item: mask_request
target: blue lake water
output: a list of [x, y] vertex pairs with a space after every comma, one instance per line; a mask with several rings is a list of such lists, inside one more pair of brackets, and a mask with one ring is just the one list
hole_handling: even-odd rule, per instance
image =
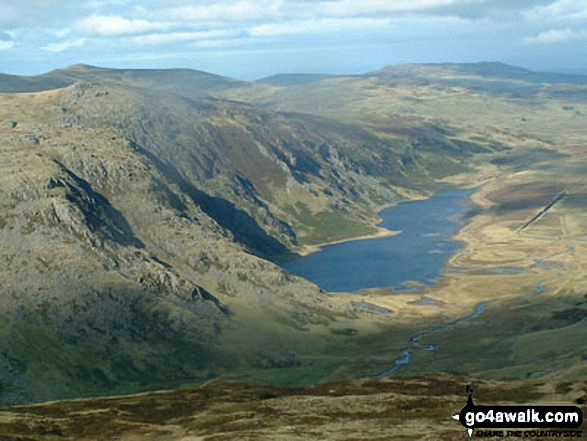
[[396, 289], [410, 289], [408, 282], [412, 281], [432, 285], [441, 275], [448, 259], [462, 247], [461, 243], [447, 239], [457, 232], [464, 220], [462, 215], [467, 211], [466, 200], [473, 190], [456, 190], [439, 193], [425, 200], [405, 202], [383, 210], [380, 214], [382, 221], [379, 226], [392, 230], [401, 230], [401, 233], [394, 236], [369, 239], [364, 239], [325, 246], [318, 252], [282, 263], [281, 266], [292, 273], [304, 277], [330, 292], [353, 292], [368, 288], [389, 287]]

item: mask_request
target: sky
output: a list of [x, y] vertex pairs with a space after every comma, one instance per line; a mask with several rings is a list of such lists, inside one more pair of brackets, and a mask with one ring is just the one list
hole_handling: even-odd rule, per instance
[[251, 80], [279, 73], [362, 74], [392, 64], [421, 63], [499, 61], [536, 70], [587, 73], [587, 0], [211, 0], [0, 0], [0, 72], [23, 75], [34, 75], [79, 63], [116, 68], [191, 68], [242, 79]]

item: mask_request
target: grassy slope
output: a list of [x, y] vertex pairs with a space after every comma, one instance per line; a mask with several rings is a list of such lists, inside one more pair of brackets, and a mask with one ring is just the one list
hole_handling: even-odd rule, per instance
[[422, 375], [381, 381], [332, 382], [304, 389], [262, 386], [228, 382], [211, 382], [198, 389], [188, 389], [124, 397], [74, 401], [6, 409], [0, 412], [0, 435], [19, 440], [102, 440], [114, 438], [124, 440], [289, 440], [312, 439], [345, 440], [406, 440], [434, 438], [440, 440], [462, 439], [466, 435], [464, 429], [449, 417], [459, 412], [466, 402], [465, 385], [473, 385], [476, 404], [496, 405], [545, 404], [576, 405], [579, 399], [586, 400], [585, 382], [545, 385], [534, 382], [495, 382], [445, 375]]

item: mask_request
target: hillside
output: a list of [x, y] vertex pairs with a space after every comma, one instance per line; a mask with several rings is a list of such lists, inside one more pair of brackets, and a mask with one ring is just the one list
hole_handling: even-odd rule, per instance
[[276, 86], [287, 86], [304, 85], [313, 83], [327, 79], [333, 79], [339, 77], [334, 75], [320, 74], [277, 74], [257, 80], [256, 82]]
[[550, 84], [587, 85], [587, 75], [574, 75], [549, 72], [537, 72], [526, 69], [497, 62], [480, 62], [482, 63], [440, 64], [406, 65], [390, 66], [368, 73], [367, 76], [393, 77], [402, 79], [417, 78], [439, 81], [445, 81], [449, 83], [453, 80], [458, 81], [459, 78], [467, 78], [481, 80], [485, 79], [487, 86], [494, 82], [493, 90], [499, 90], [499, 86], [507, 89], [509, 84], [509, 89], [515, 89], [516, 83], [521, 90], [528, 84], [543, 86]]
[[[340, 318], [347, 320], [365, 313], [346, 298], [333, 298], [309, 283], [289, 275], [265, 259], [287, 258], [305, 245], [373, 232], [378, 207], [400, 200], [406, 192], [431, 184], [434, 178], [469, 168], [459, 156], [466, 146], [434, 159], [406, 142], [391, 142], [355, 125], [300, 114], [278, 113], [234, 102], [208, 98], [187, 98], [143, 87], [141, 81], [108, 71], [102, 84], [78, 82], [64, 88], [39, 92], [0, 95], [2, 187], [1, 214], [3, 302], [3, 402], [18, 402], [159, 387], [198, 381], [235, 369], [284, 363], [296, 365], [292, 357], [321, 353], [324, 343], [300, 344], [309, 325], [327, 329]], [[450, 147], [458, 145], [441, 128], [430, 126], [431, 136]], [[78, 65], [67, 72], [83, 71], [84, 79], [98, 81], [102, 71]], [[337, 360], [322, 360], [331, 368], [317, 369], [311, 378], [319, 378], [337, 369]], [[272, 342], [268, 344], [262, 330], [273, 328]], [[178, 72], [165, 72], [171, 76], [170, 85]], [[448, 165], [443, 170], [434, 161]]]
[[366, 381], [331, 382], [304, 389], [272, 386], [256, 386], [235, 382], [211, 382], [197, 389], [186, 389], [125, 397], [70, 401], [34, 406], [13, 407], [0, 412], [0, 436], [18, 440], [102, 440], [115, 438], [122, 440], [235, 440], [297, 440], [318, 439], [341, 440], [408, 440], [433, 438], [439, 440], [466, 439], [466, 430], [450, 417], [460, 411], [466, 402], [466, 385], [474, 387], [476, 404], [531, 405], [547, 402], [568, 406], [581, 404], [585, 412], [585, 382], [546, 385], [534, 382], [493, 382], [441, 374]]
[[[360, 76], [338, 77], [305, 84], [275, 87], [261, 94], [252, 92], [246, 87], [222, 92], [223, 96], [231, 97], [273, 110], [303, 112], [362, 125], [370, 128], [375, 134], [396, 136], [405, 131], [406, 120], [418, 128], [409, 135], [416, 137], [424, 121], [450, 125], [453, 129], [470, 130], [490, 142], [498, 142], [503, 135], [524, 136], [551, 143], [566, 143], [581, 142], [585, 135], [584, 117], [587, 113], [587, 76], [534, 72], [500, 63], [479, 63], [475, 64], [436, 64], [391, 66]], [[395, 128], [396, 124], [403, 126], [401, 131]]]
[[[546, 384], [577, 381], [585, 372], [585, 215], [585, 103], [582, 99], [583, 83], [556, 76], [556, 81], [504, 65], [397, 66], [358, 77], [283, 77], [272, 84], [247, 83], [190, 70], [134, 71], [77, 66], [32, 78], [0, 77], [0, 98], [0, 278], [3, 282], [0, 310], [0, 402], [10, 404], [161, 389], [199, 384], [217, 377], [281, 385], [308, 386], [317, 382], [373, 376], [388, 370], [408, 347], [414, 352], [400, 373], [449, 372], [493, 378], [543, 379]], [[387, 205], [454, 187], [476, 187], [466, 225], [456, 236], [464, 245], [436, 285], [405, 292], [382, 289], [336, 296], [284, 271], [275, 263], [307, 251], [311, 245], [376, 233], [377, 211]], [[441, 349], [419, 351], [413, 337], [423, 335]], [[479, 319], [461, 323], [481, 302], [488, 307]]]
[[[265, 314], [268, 325], [274, 320], [286, 321], [282, 328], [290, 333], [311, 323], [329, 323], [337, 314], [350, 315], [350, 306], [320, 293], [317, 287], [290, 276], [272, 264], [249, 254], [284, 254], [295, 239], [294, 229], [274, 216], [261, 197], [269, 198], [274, 188], [268, 183], [260, 197], [247, 175], [259, 180], [259, 167], [273, 172], [282, 192], [296, 185], [324, 178], [279, 162], [275, 153], [264, 153], [253, 141], [251, 133], [225, 114], [251, 120], [251, 110], [228, 105], [167, 100], [179, 117], [171, 118], [162, 98], [158, 105], [131, 91], [74, 84], [71, 88], [37, 94], [3, 95], [0, 103], [2, 127], [2, 278], [4, 282], [3, 308], [3, 401], [17, 402], [166, 385], [176, 382], [199, 381], [238, 364], [234, 350], [223, 350], [216, 340], [225, 328], [239, 333], [259, 325], [247, 315]], [[265, 363], [282, 353], [277, 335], [274, 345], [253, 342], [250, 355]], [[280, 133], [258, 128], [258, 139], [279, 154], [283, 147], [270, 146], [266, 136], [279, 137]], [[333, 198], [349, 192], [349, 182], [342, 178]], [[266, 349], [265, 355], [254, 355], [257, 343]], [[225, 137], [237, 140], [246, 133], [250, 138], [230, 144]]]
[[172, 93], [177, 92], [201, 94], [217, 89], [225, 89], [242, 85], [243, 82], [229, 78], [200, 71], [185, 69], [144, 70], [138, 69], [116, 69], [100, 68], [82, 64], [80, 64], [31, 77], [25, 77], [2, 74], [0, 78], [0, 92], [7, 93], [21, 93], [46, 91], [66, 87], [78, 82], [89, 82], [119, 86], [130, 86], [154, 89], [160, 89]]

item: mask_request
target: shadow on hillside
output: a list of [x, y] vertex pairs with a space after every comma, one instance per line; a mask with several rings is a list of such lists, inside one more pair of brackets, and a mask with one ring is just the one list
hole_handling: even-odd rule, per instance
[[185, 179], [175, 167], [162, 161], [153, 154], [134, 142], [130, 141], [133, 149], [148, 158], [167, 179], [174, 183], [198, 205], [208, 215], [224, 228], [230, 231], [236, 241], [246, 247], [247, 251], [260, 257], [272, 260], [282, 259], [293, 256], [288, 248], [276, 239], [267, 234], [259, 225], [252, 216], [237, 207], [231, 202], [219, 197], [211, 196], [200, 190]]
[[75, 183], [75, 185], [65, 181], [51, 179], [48, 185], [48, 189], [57, 186], [68, 186], [68, 192], [66, 196], [67, 200], [76, 205], [82, 212], [89, 228], [94, 232], [101, 232], [106, 238], [124, 246], [133, 246], [141, 249], [145, 246], [141, 240], [136, 236], [130, 225], [122, 213], [112, 206], [110, 202], [107, 198], [97, 191], [86, 181], [78, 176], [58, 161], [53, 161], [59, 165], [62, 169]]

